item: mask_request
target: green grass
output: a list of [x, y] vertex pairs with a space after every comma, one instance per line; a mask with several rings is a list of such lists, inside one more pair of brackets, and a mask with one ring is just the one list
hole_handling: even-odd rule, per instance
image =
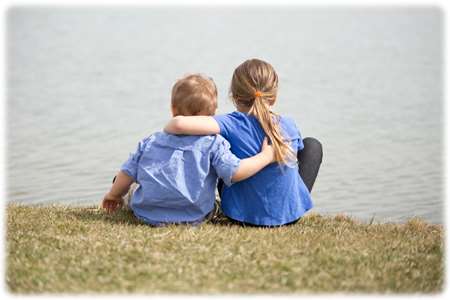
[[135, 220], [130, 212], [122, 211], [114, 215], [107, 215], [97, 208], [75, 208], [52, 206], [48, 207], [7, 205], [7, 246], [6, 283], [11, 293], [29, 294], [44, 293], [189, 293], [221, 294], [226, 293], [378, 293], [439, 293], [443, 291], [444, 264], [443, 255], [443, 225], [431, 225], [415, 218], [404, 224], [365, 224], [344, 216], [324, 217], [310, 213], [295, 225], [272, 229], [245, 227], [229, 224], [222, 219], [213, 224], [205, 224], [197, 227], [171, 226], [164, 228], [152, 228]]

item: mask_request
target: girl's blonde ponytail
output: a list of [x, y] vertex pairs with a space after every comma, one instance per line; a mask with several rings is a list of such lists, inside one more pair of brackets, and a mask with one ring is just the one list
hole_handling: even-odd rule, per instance
[[236, 106], [241, 107], [249, 108], [248, 113], [256, 117], [265, 133], [270, 140], [274, 149], [275, 159], [278, 163], [287, 163], [289, 159], [295, 159], [295, 155], [289, 145], [284, 142], [279, 123], [279, 116], [270, 111], [269, 106], [275, 103], [278, 84], [278, 78], [276, 72], [270, 64], [260, 60], [252, 59], [245, 62], [238, 67], [234, 72], [230, 92], [233, 100]]

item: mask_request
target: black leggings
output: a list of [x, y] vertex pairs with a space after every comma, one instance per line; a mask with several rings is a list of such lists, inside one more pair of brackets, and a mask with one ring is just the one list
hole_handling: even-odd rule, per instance
[[[297, 156], [299, 168], [299, 173], [303, 181], [310, 192], [311, 192], [315, 181], [317, 177], [320, 166], [322, 161], [323, 154], [322, 145], [316, 138], [308, 137], [303, 140], [304, 147], [302, 150], [298, 151]], [[235, 223], [246, 226], [271, 227], [278, 227], [276, 226], [262, 226], [234, 220], [228, 217], [233, 223]], [[219, 179], [218, 186], [219, 195], [223, 188], [223, 181]], [[288, 225], [296, 223], [298, 220], [294, 221], [283, 225]]]
[[297, 155], [299, 168], [299, 173], [303, 181], [310, 192], [311, 192], [315, 181], [317, 177], [320, 166], [322, 161], [323, 153], [322, 146], [320, 142], [316, 139], [311, 137], [306, 137], [308, 138], [303, 139], [304, 147], [302, 150], [298, 151]]

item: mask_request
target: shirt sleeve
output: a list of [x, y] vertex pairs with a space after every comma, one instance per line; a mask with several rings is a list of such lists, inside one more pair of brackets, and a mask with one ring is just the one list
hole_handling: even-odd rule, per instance
[[[301, 136], [296, 140], [297, 148], [297, 152], [303, 149], [304, 147], [303, 141]], [[295, 147], [294, 148], [295, 150]]]
[[298, 131], [297, 146], [298, 144], [297, 148], [297, 152], [303, 149], [304, 147], [303, 139], [300, 132], [296, 126], [297, 133]]
[[240, 163], [240, 159], [233, 154], [230, 149], [230, 144], [222, 137], [218, 138], [216, 144], [212, 153], [212, 162], [211, 160], [212, 165], [216, 171], [217, 175], [222, 179], [227, 186], [231, 186], [232, 184], [231, 180], [233, 175], [234, 175], [238, 168]]
[[298, 152], [304, 148], [303, 140], [300, 131], [295, 123], [293, 119], [287, 118], [283, 118], [282, 128], [283, 128], [284, 137], [291, 145], [291, 147], [294, 152]]
[[134, 181], [137, 181], [137, 176], [138, 164], [144, 150], [151, 137], [147, 137], [139, 142], [136, 150], [134, 153], [130, 153], [128, 160], [123, 163], [120, 170], [124, 172], [128, 175], [134, 179]]

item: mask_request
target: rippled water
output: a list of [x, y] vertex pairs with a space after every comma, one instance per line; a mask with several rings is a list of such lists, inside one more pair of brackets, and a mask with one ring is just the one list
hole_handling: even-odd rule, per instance
[[219, 114], [234, 109], [226, 95], [233, 69], [247, 58], [258, 57], [271, 62], [280, 76], [280, 91], [275, 111], [296, 119], [303, 135], [317, 137], [324, 145], [324, 161], [313, 191], [314, 211], [325, 214], [343, 213], [366, 220], [399, 221], [415, 216], [437, 223], [443, 223], [443, 92], [442, 13], [436, 8], [388, 7], [357, 8], [265, 7], [96, 7], [23, 7], [9, 9], [7, 25], [8, 101], [7, 105], [8, 201], [27, 203], [59, 203], [81, 205], [98, 203], [109, 187], [112, 177], [142, 137], [161, 129], [169, 118], [170, 89], [176, 79], [188, 72], [202, 72], [214, 77], [219, 89]]

